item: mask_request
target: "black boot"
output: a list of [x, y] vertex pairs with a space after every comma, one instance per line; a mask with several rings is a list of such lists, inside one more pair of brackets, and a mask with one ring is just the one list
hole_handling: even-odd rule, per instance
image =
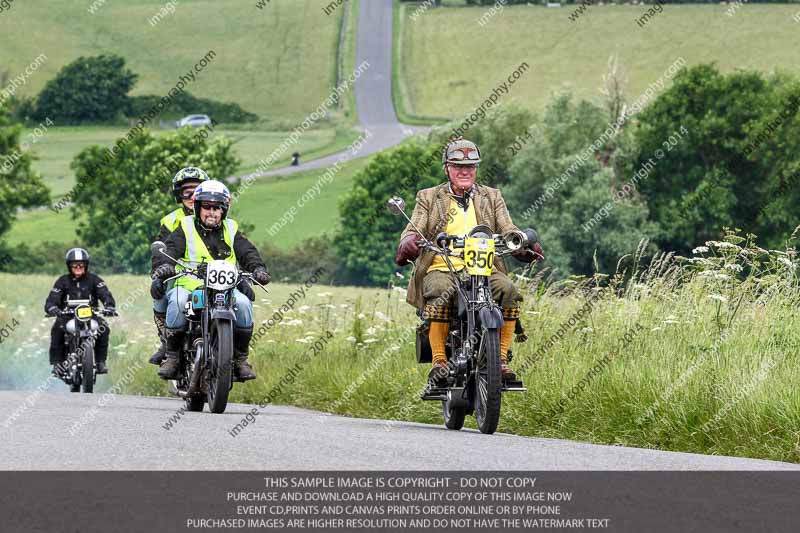
[[183, 346], [184, 334], [184, 330], [176, 330], [165, 328], [166, 344], [166, 360], [162, 363], [158, 372], [159, 377], [166, 380], [171, 379], [177, 379], [180, 365], [180, 352]]
[[96, 361], [96, 373], [99, 374], [107, 374], [108, 372], [108, 368], [105, 360], [101, 360], [103, 361]]
[[256, 375], [248, 361], [249, 343], [251, 339], [253, 331], [253, 327], [245, 328], [236, 327], [234, 331], [234, 374], [236, 378], [241, 381], [256, 379]]
[[158, 334], [160, 341], [160, 346], [156, 352], [150, 357], [149, 362], [150, 364], [159, 365], [163, 362], [166, 356], [165, 326], [166, 314], [164, 313], [160, 313], [154, 310], [154, 322], [157, 328]]

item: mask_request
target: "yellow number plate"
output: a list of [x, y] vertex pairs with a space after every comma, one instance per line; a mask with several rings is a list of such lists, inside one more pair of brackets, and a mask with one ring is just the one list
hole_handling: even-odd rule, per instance
[[88, 307], [85, 307], [77, 309], [77, 316], [80, 318], [88, 318], [92, 316], [92, 309]]
[[495, 244], [493, 239], [479, 238], [470, 237], [465, 239], [464, 257], [467, 273], [471, 275], [488, 276], [492, 275], [495, 251]]

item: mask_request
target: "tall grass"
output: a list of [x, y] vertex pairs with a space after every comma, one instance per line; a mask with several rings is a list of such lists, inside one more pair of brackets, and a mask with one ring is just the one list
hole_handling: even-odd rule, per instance
[[[517, 278], [525, 299], [522, 315], [529, 339], [525, 344], [514, 343], [514, 367], [522, 369], [528, 393], [504, 395], [500, 431], [521, 434], [670, 450], [764, 458], [800, 463], [800, 396], [795, 391], [798, 380], [800, 333], [799, 293], [796, 250], [764, 250], [754, 246], [752, 238], [729, 233], [723, 240], [698, 247], [690, 259], [663, 253], [645, 260], [638, 252], [622, 259], [615, 274], [555, 282], [542, 273]], [[311, 294], [260, 340], [252, 353], [259, 380], [234, 387], [232, 401], [259, 404], [271, 393], [274, 403], [290, 404], [353, 416], [441, 423], [440, 405], [417, 399], [429, 368], [415, 364], [413, 338], [416, 317], [404, 301], [403, 288], [383, 290], [314, 287]], [[165, 386], [145, 364], [127, 390], [131, 393], [164, 394]], [[256, 311], [257, 323], [279, 306], [292, 287], [280, 285]], [[332, 337], [315, 356], [312, 346], [330, 330]], [[129, 343], [126, 357], [139, 361], [150, 353], [132, 351]], [[19, 287], [25, 278], [2, 276], [3, 285], [12, 281]], [[287, 380], [289, 370], [300, 361], [303, 371]], [[7, 369], [8, 359], [0, 349], [0, 369]], [[121, 375], [126, 362], [120, 360], [114, 370]], [[143, 334], [152, 336], [149, 323]]]

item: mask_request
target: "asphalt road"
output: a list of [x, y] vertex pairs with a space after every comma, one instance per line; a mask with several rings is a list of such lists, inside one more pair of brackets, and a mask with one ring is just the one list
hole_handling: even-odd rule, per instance
[[[768, 461], [659, 451], [499, 434], [487, 436], [472, 430], [450, 431], [441, 426], [340, 417], [292, 407], [268, 406], [235, 437], [229, 432], [254, 406], [230, 404], [225, 414], [187, 413], [168, 430], [163, 427], [183, 404], [178, 399], [131, 396], [45, 393], [28, 402], [31, 392], [1, 391], [0, 396], [0, 470], [356, 470], [784, 470], [800, 470], [800, 465]], [[9, 424], [8, 416], [24, 405], [24, 410]]]
[[[355, 68], [365, 62], [368, 64], [354, 84], [355, 100], [363, 141], [357, 150], [347, 150], [320, 158], [304, 162], [301, 155], [301, 165], [253, 173], [239, 178], [285, 175], [307, 170], [330, 167], [336, 163], [367, 156], [391, 147], [401, 142], [409, 136], [430, 129], [421, 127], [407, 126], [399, 123], [393, 107], [392, 94], [392, 0], [371, 0], [359, 2]], [[346, 77], [352, 73], [344, 72]]]

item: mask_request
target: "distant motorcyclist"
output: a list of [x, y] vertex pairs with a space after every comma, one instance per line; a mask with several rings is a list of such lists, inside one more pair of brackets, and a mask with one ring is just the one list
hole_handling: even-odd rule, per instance
[[[91, 260], [89, 254], [84, 248], [72, 248], [66, 253], [65, 260], [69, 273], [58, 278], [48, 296], [44, 306], [46, 313], [57, 317], [51, 331], [51, 341], [49, 351], [49, 360], [55, 374], [66, 358], [65, 352], [64, 329], [69, 318], [60, 316], [59, 312], [65, 308], [67, 300], [90, 300], [90, 307], [97, 307], [98, 299], [107, 311], [115, 311], [115, 301], [109, 289], [101, 277], [87, 271]], [[105, 374], [109, 371], [106, 363], [110, 331], [108, 324], [101, 317], [95, 316], [101, 327], [95, 346], [96, 370], [98, 374]]]
[[[267, 284], [270, 278], [266, 267], [254, 245], [238, 231], [238, 224], [227, 216], [232, 198], [227, 187], [219, 181], [211, 180], [198, 184], [194, 194], [194, 215], [182, 218], [179, 226], [166, 240], [166, 253], [172, 257], [193, 265], [214, 260], [224, 260], [239, 265], [243, 270], [252, 272], [255, 280], [262, 285]], [[166, 323], [166, 359], [159, 370], [159, 376], [165, 379], [176, 379], [179, 365], [179, 353], [183, 343], [186, 321], [183, 311], [192, 291], [204, 283], [198, 279], [188, 275], [175, 280], [175, 286], [166, 293], [167, 306]], [[234, 333], [234, 371], [237, 378], [243, 380], [255, 379], [256, 375], [248, 361], [249, 344], [253, 330], [252, 302], [256, 297], [247, 280], [242, 280], [234, 291], [236, 302], [235, 310], [236, 318]], [[160, 253], [155, 259], [155, 278], [151, 286], [151, 296], [157, 300], [164, 297], [165, 289], [162, 280], [174, 274], [171, 261]]]
[[[154, 240], [165, 242], [171, 233], [179, 227], [182, 218], [193, 214], [193, 195], [196, 187], [199, 183], [210, 180], [207, 174], [203, 169], [195, 167], [187, 167], [178, 171], [172, 179], [172, 191], [176, 202], [182, 206], [178, 208], [161, 218], [158, 236]], [[166, 309], [167, 304], [166, 297], [153, 301], [154, 321], [156, 325], [160, 341], [159, 349], [148, 359], [151, 364], [159, 365], [164, 361], [166, 348], [165, 333]], [[155, 257], [152, 262], [155, 269]]]
[[[402, 234], [395, 260], [401, 266], [415, 260], [415, 269], [408, 286], [407, 302], [422, 311], [422, 318], [430, 321], [429, 339], [432, 353], [432, 367], [429, 379], [439, 381], [447, 373], [446, 340], [449, 333], [451, 309], [455, 301], [454, 282], [443, 257], [427, 250], [421, 254], [416, 242], [420, 237], [414, 226], [425, 232], [425, 237], [432, 241], [441, 232], [453, 235], [465, 235], [478, 224], [488, 225], [494, 233], [503, 234], [519, 229], [512, 222], [501, 193], [498, 189], [476, 184], [477, 170], [481, 157], [477, 146], [471, 141], [461, 139], [449, 142], [443, 150], [442, 163], [448, 182], [419, 191], [411, 218], [413, 224], [408, 224]], [[513, 381], [516, 377], [507, 364], [507, 355], [520, 313], [519, 306], [522, 296], [506, 274], [506, 265], [498, 257], [490, 281], [493, 299], [501, 306], [504, 323], [500, 333], [501, 371], [504, 379]], [[529, 263], [544, 258], [541, 246], [537, 243], [531, 248], [524, 247], [512, 254], [518, 260]], [[454, 257], [450, 259], [456, 272], [464, 268], [464, 260]]]

